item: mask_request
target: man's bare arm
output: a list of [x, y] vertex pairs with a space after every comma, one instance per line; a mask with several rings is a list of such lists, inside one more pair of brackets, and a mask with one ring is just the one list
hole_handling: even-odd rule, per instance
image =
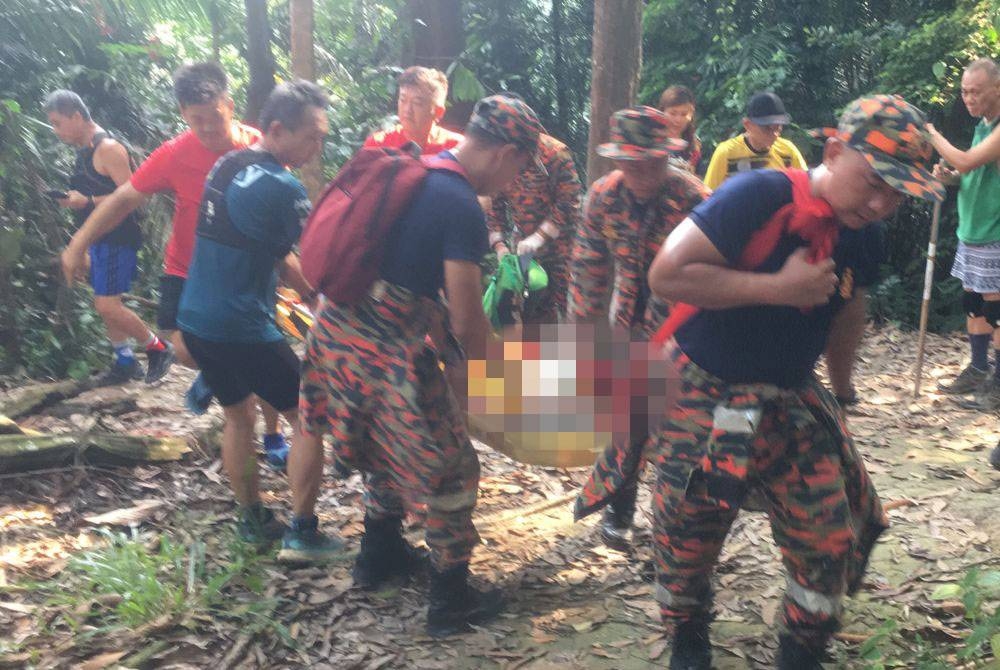
[[288, 286], [295, 290], [304, 300], [308, 300], [313, 289], [302, 273], [300, 262], [298, 257], [293, 251], [277, 262], [279, 273], [283, 282]]
[[485, 357], [486, 345], [491, 332], [491, 327], [482, 307], [482, 283], [480, 267], [474, 262], [446, 260], [444, 264], [445, 276], [445, 290], [448, 298], [449, 318], [455, 334], [470, 359], [481, 359]]
[[955, 147], [934, 128], [933, 124], [927, 124], [933, 146], [941, 156], [945, 160], [960, 173], [964, 174], [992, 162], [1000, 161], [1000, 124], [995, 128], [985, 140], [967, 151], [963, 151]]

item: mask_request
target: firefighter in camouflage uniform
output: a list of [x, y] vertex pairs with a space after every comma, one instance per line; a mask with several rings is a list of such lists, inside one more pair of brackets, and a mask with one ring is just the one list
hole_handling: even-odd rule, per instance
[[527, 300], [522, 316], [524, 323], [556, 323], [565, 316], [568, 279], [567, 262], [574, 234], [579, 225], [582, 188], [571, 153], [565, 144], [546, 134], [542, 134], [539, 143], [539, 156], [548, 174], [530, 168], [520, 175], [509, 187], [493, 198], [487, 216], [491, 246], [499, 258], [514, 250], [518, 255], [529, 254], [541, 264], [548, 274], [548, 287]]
[[706, 670], [712, 666], [708, 630], [712, 607], [710, 577], [728, 530], [751, 488], [766, 499], [774, 540], [780, 547], [787, 574], [777, 666], [782, 670], [820, 670], [827, 643], [839, 625], [843, 596], [859, 589], [871, 549], [887, 523], [881, 504], [832, 396], [817, 381], [812, 371], [825, 343], [833, 317], [853, 295], [856, 277], [866, 257], [858, 236], [839, 236], [842, 229], [858, 230], [893, 213], [905, 195], [941, 200], [944, 188], [928, 171], [932, 151], [922, 114], [899, 97], [880, 95], [855, 101], [843, 115], [836, 133], [825, 144], [823, 163], [810, 173], [798, 170], [760, 170], [732, 177], [675, 229], [653, 263], [649, 277], [654, 294], [673, 303], [672, 323], [653, 339], [665, 342], [682, 380], [680, 399], [669, 409], [648, 455], [658, 471], [653, 504], [658, 599], [664, 621], [673, 631], [672, 670]]
[[[479, 538], [472, 520], [479, 480], [479, 461], [466, 430], [465, 414], [439, 365], [439, 359], [455, 371], [466, 369], [461, 349], [482, 360], [491, 329], [482, 307], [482, 281], [479, 263], [489, 249], [485, 216], [476, 196], [497, 193], [537, 159], [540, 124], [534, 112], [520, 100], [494, 95], [477, 103], [461, 145], [437, 155], [438, 160], [454, 162], [447, 168], [431, 169], [390, 231], [377, 281], [357, 304], [328, 300], [318, 314], [307, 340], [299, 407], [305, 446], [292, 452], [289, 466], [294, 495], [292, 528], [285, 536], [279, 560], [317, 562], [331, 558], [315, 541], [318, 524], [314, 509], [323, 469], [323, 435], [332, 435], [335, 456], [364, 475], [365, 530], [352, 575], [357, 586], [372, 590], [393, 578], [409, 576], [423, 565], [422, 555], [402, 538], [401, 527], [405, 512], [426, 509], [425, 536], [429, 549], [430, 577], [427, 632], [436, 637], [464, 631], [498, 614], [503, 603], [498, 590], [480, 591], [468, 584], [469, 560]], [[447, 337], [448, 323], [455, 325], [454, 338]], [[431, 334], [437, 352], [424, 342]], [[461, 348], [448, 344], [456, 338]]]
[[[650, 294], [646, 278], [652, 260], [671, 231], [709, 194], [708, 189], [689, 172], [668, 165], [669, 152], [683, 149], [684, 142], [669, 138], [666, 116], [655, 108], [642, 106], [618, 111], [611, 118], [610, 142], [599, 146], [598, 153], [615, 161], [617, 169], [594, 182], [587, 196], [583, 221], [576, 237], [571, 256], [570, 319], [580, 322], [606, 321], [611, 327], [626, 330], [635, 341], [647, 341], [667, 316], [667, 303]], [[575, 513], [577, 519], [605, 507], [601, 536], [608, 545], [624, 551], [629, 546], [643, 446], [648, 438], [648, 418], [636, 410], [632, 415], [628, 432], [620, 432], [597, 461], [590, 478], [577, 499]]]

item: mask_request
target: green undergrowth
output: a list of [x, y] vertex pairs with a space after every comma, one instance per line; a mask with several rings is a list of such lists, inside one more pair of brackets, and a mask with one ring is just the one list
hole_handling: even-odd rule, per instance
[[859, 655], [867, 670], [887, 670], [891, 668], [906, 668], [914, 670], [995, 669], [1000, 668], [1000, 610], [1000, 570], [983, 571], [973, 568], [958, 582], [941, 584], [930, 595], [930, 599], [950, 611], [959, 611], [944, 624], [950, 629], [959, 631], [962, 637], [959, 641], [943, 641], [905, 630], [894, 620], [886, 620], [859, 649]]
[[72, 556], [61, 574], [52, 580], [19, 586], [35, 589], [45, 594], [46, 632], [56, 636], [69, 632], [76, 647], [86, 648], [108, 637], [181, 628], [196, 631], [202, 626], [228, 622], [247, 634], [270, 633], [290, 647], [294, 642], [285, 626], [270, 617], [279, 601], [265, 595], [266, 566], [272, 557], [256, 552], [230, 532], [218, 546], [211, 546], [202, 540], [178, 541], [164, 534], [155, 536], [133, 529], [130, 533], [102, 530], [100, 546]]

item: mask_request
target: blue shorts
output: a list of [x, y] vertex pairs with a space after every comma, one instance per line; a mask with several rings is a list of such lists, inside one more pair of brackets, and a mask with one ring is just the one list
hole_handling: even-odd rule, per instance
[[90, 247], [89, 254], [91, 263], [90, 270], [90, 282], [95, 294], [99, 296], [116, 296], [128, 291], [135, 276], [137, 261], [137, 250], [131, 247], [115, 245], [107, 243], [99, 243]]

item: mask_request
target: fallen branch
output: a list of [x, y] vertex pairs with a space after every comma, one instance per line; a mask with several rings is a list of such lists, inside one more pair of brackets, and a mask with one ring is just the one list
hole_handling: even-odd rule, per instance
[[4, 394], [0, 401], [0, 414], [15, 419], [40, 411], [57, 403], [85, 392], [93, 387], [93, 382], [89, 380], [78, 381], [70, 380], [23, 386]]
[[542, 501], [534, 504], [494, 513], [486, 516], [476, 521], [477, 527], [482, 530], [498, 527], [503, 527], [518, 518], [532, 516], [556, 507], [570, 503], [577, 497], [578, 493], [574, 492], [555, 499]]
[[0, 477], [4, 474], [62, 467], [81, 460], [109, 464], [178, 460], [182, 455], [191, 450], [183, 438], [121, 435], [106, 433], [72, 433], [60, 435], [0, 435]]

